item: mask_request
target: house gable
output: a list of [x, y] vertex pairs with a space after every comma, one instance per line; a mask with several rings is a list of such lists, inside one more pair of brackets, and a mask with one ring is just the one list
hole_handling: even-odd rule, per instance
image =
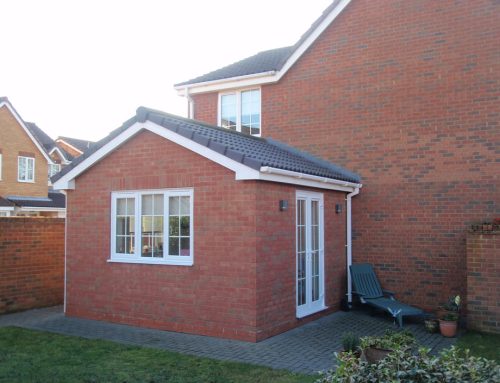
[[233, 171], [237, 180], [259, 180], [288, 183], [319, 188], [351, 192], [361, 187], [358, 176], [346, 170], [273, 141], [248, 136], [164, 113], [141, 107], [137, 110], [137, 115], [115, 131], [67, 168], [53, 178], [54, 186], [59, 189], [73, 189], [75, 185], [74, 180], [78, 176], [142, 130], [147, 130], [205, 157]]

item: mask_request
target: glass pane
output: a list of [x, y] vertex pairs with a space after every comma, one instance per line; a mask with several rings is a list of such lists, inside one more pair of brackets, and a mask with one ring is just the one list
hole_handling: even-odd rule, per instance
[[150, 216], [142, 216], [141, 228], [143, 233], [151, 233], [153, 230], [153, 224], [152, 217]]
[[313, 301], [317, 301], [319, 298], [319, 278], [318, 276], [313, 278], [313, 283], [312, 288], [313, 286], [312, 299]]
[[169, 236], [178, 236], [179, 234], [179, 217], [175, 216], [171, 216], [169, 219]]
[[181, 238], [180, 243], [181, 246], [180, 253], [181, 256], [189, 256], [190, 254], [190, 239], [189, 237], [187, 238]]
[[180, 211], [179, 204], [180, 197], [170, 197], [169, 200], [169, 214], [172, 215], [179, 215]]
[[153, 244], [151, 235], [147, 234], [143, 234], [142, 236], [141, 251], [141, 256], [144, 257], [151, 257], [152, 255], [152, 246]]
[[319, 223], [319, 206], [318, 201], [312, 201], [312, 225], [318, 225]]
[[250, 134], [250, 128], [247, 126], [242, 126], [241, 128], [241, 132], [245, 134]]
[[306, 248], [306, 230], [305, 226], [301, 226], [300, 228], [299, 226], [299, 239], [300, 237], [299, 246], [299, 251], [301, 252], [305, 252]]
[[260, 134], [260, 128], [251, 128], [251, 133], [252, 135], [256, 135]]
[[116, 253], [126, 253], [126, 237], [118, 236], [116, 239]]
[[181, 203], [180, 210], [180, 214], [183, 215], [189, 215], [190, 213], [190, 197], [180, 197]]
[[145, 215], [152, 215], [153, 211], [153, 196], [151, 195], [143, 195], [142, 198], [142, 214]]
[[153, 256], [156, 257], [163, 257], [163, 235], [159, 235], [161, 236], [156, 236], [153, 240]]
[[180, 222], [180, 235], [185, 236], [189, 236], [190, 234], [190, 217], [188, 216], [182, 216]]
[[169, 238], [169, 255], [173, 256], [178, 255], [179, 255], [179, 238], [177, 237], [173, 237]]
[[164, 200], [164, 196], [161, 194], [156, 194], [158, 195], [154, 195], [154, 210], [153, 210], [155, 215], [162, 215], [163, 217]]
[[236, 94], [231, 94], [229, 95], [225, 95], [221, 96], [221, 123], [222, 127], [230, 128], [234, 128], [236, 125]]
[[163, 216], [156, 216], [154, 217], [153, 218], [153, 229], [154, 233], [158, 235], [163, 233]]

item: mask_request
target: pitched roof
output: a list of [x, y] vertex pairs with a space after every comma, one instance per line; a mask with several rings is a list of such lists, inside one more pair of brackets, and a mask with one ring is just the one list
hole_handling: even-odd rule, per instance
[[47, 154], [56, 146], [55, 141], [51, 138], [42, 130], [34, 123], [30, 122], [25, 122], [26, 126], [33, 136], [43, 148]]
[[212, 81], [227, 78], [237, 77], [247, 75], [259, 73], [276, 71], [280, 69], [286, 60], [294, 50], [294, 46], [291, 46], [264, 51], [224, 67], [181, 83], [175, 84], [175, 86]]
[[0, 207], [12, 207], [16, 205], [7, 199], [3, 198], [0, 195]]
[[59, 136], [56, 140], [56, 141], [60, 139], [60, 140], [64, 141], [78, 150], [83, 153], [84, 152], [90, 148], [95, 142], [87, 140], [78, 139], [74, 138]]
[[186, 81], [173, 85], [176, 87], [218, 80], [234, 78], [255, 74], [269, 72], [277, 72], [283, 69], [289, 58], [305, 44], [307, 45], [307, 40], [314, 35], [321, 25], [338, 7], [339, 13], [348, 4], [350, 0], [334, 0], [323, 12], [321, 15], [300, 38], [293, 46], [279, 48], [261, 52], [224, 67]]
[[252, 137], [248, 135], [159, 111], [143, 107], [137, 109], [136, 115], [93, 146], [81, 156], [74, 160], [72, 164], [51, 178], [53, 183], [60, 179], [108, 143], [123, 133], [134, 124], [149, 121], [165, 129], [176, 133], [213, 151], [248, 167], [260, 171], [263, 166], [282, 170], [353, 183], [359, 183], [361, 179], [358, 175], [332, 163], [328, 162], [269, 138]]

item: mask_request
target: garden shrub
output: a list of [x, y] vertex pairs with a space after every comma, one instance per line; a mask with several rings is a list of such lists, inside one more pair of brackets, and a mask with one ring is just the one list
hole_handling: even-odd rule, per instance
[[324, 373], [316, 383], [355, 383], [378, 382], [423, 383], [453, 383], [464, 382], [477, 383], [500, 382], [500, 367], [496, 362], [483, 358], [470, 356], [468, 350], [464, 352], [453, 347], [442, 352], [437, 356], [430, 355], [428, 349], [421, 349], [416, 353], [412, 353], [402, 348], [393, 351], [387, 357], [376, 363], [370, 364], [358, 358], [352, 353], [345, 353], [337, 354], [338, 366], [336, 370], [331, 370]]

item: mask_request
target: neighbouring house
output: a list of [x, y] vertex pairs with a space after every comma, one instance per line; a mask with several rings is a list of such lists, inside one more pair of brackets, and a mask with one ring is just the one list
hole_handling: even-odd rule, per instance
[[6, 97], [0, 97], [0, 216], [30, 216], [65, 217], [65, 198], [63, 194], [51, 189], [49, 177], [57, 173], [63, 167], [70, 163], [72, 158], [62, 148], [58, 148], [54, 141], [34, 123], [25, 122]]
[[83, 154], [86, 150], [90, 149], [95, 142], [87, 140], [78, 139], [74, 138], [59, 136], [55, 141], [58, 147], [64, 149], [68, 153], [74, 158], [78, 157]]
[[350, 200], [361, 188], [360, 178], [350, 171], [274, 140], [255, 137], [142, 107], [135, 116], [76, 159], [52, 179], [56, 188], [67, 192], [67, 208], [65, 311], [68, 315], [156, 328], [252, 341], [257, 341], [294, 327], [323, 313], [337, 310], [346, 290], [345, 270], [349, 261], [344, 248], [350, 246]]
[[[397, 292], [400, 299], [430, 310], [453, 294], [465, 295], [466, 275], [465, 229], [473, 222], [499, 217], [500, 146], [500, 2], [488, 0], [466, 1], [405, 1], [335, 0], [294, 46], [266, 51], [175, 86], [179, 94], [187, 98], [190, 117], [229, 129], [263, 137], [272, 137], [352, 170], [361, 175], [365, 186], [353, 205], [353, 258], [355, 262], [370, 262], [374, 265], [386, 288]], [[336, 235], [334, 230], [324, 238]]]

